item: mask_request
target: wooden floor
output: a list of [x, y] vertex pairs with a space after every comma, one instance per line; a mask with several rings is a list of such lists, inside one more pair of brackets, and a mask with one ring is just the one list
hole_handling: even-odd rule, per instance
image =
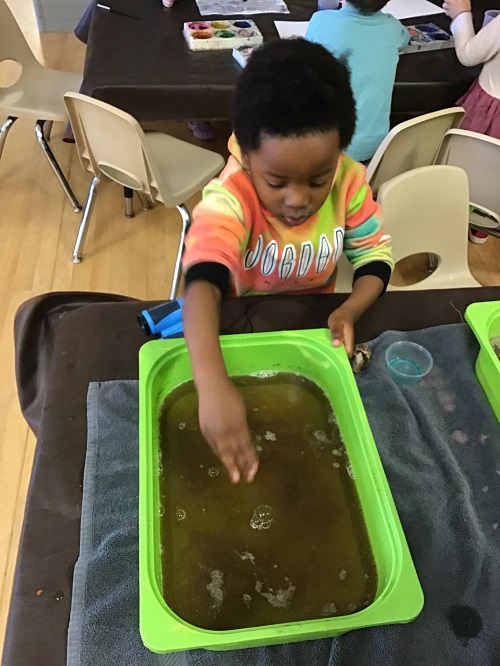
[[[0, 602], [0, 640], [2, 644], [27, 490], [36, 441], [20, 414], [14, 377], [13, 320], [17, 307], [31, 296], [54, 290], [85, 290], [117, 293], [144, 299], [163, 299], [167, 297], [178, 235], [179, 219], [176, 212], [160, 207], [148, 212], [140, 211], [134, 219], [126, 219], [122, 213], [122, 198], [120, 188], [111, 184], [104, 185], [99, 192], [87, 241], [84, 261], [76, 266], [70, 259], [80, 216], [73, 213], [36, 142], [31, 122], [19, 120], [11, 131], [0, 165], [0, 355], [1, 381], [0, 390], [0, 567], [3, 571]], [[30, 0], [8, 0], [39, 59], [47, 66], [81, 72], [85, 48], [70, 34], [38, 34]], [[485, 246], [470, 246], [469, 260], [472, 273], [483, 285], [500, 285], [500, 241], [489, 239]], [[60, 140], [63, 127], [53, 127], [52, 148], [81, 201], [83, 202], [91, 177], [81, 170], [74, 146], [65, 144]], [[409, 261], [401, 268], [399, 279], [409, 284], [419, 272], [426, 269], [425, 261]], [[217, 140], [210, 147], [224, 152], [228, 128], [220, 125]], [[192, 134], [182, 125], [169, 125], [165, 129], [179, 137], [190, 139]], [[13, 72], [0, 65], [0, 85], [4, 85]], [[191, 208], [199, 197], [195, 197], [188, 204]]]

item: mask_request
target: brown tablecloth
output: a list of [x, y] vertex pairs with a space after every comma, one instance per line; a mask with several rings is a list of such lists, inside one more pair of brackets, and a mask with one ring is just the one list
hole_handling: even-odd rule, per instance
[[[19, 396], [23, 411], [38, 439], [19, 552], [3, 657], [3, 666], [63, 666], [66, 662], [66, 638], [70, 609], [73, 569], [79, 550], [81, 492], [86, 445], [86, 395], [89, 382], [116, 379], [138, 379], [137, 353], [145, 338], [136, 321], [136, 314], [152, 304], [135, 301], [123, 302], [123, 297], [100, 294], [58, 293], [33, 299], [21, 307], [15, 322], [16, 364]], [[461, 321], [460, 315], [471, 301], [500, 300], [500, 287], [456, 290], [396, 292], [385, 294], [357, 324], [358, 341], [371, 339], [388, 329], [410, 330]], [[276, 296], [227, 300], [223, 307], [222, 332], [228, 333], [325, 327], [329, 313], [345, 299], [346, 295], [296, 297]]]
[[[190, 52], [181, 33], [183, 22], [201, 19], [195, 0], [178, 0], [172, 8], [164, 10], [160, 0], [114, 0], [110, 3], [115, 9], [141, 17], [139, 19], [95, 9], [89, 33], [82, 92], [126, 110], [142, 122], [199, 118], [228, 119], [231, 97], [241, 68], [234, 60], [230, 51]], [[392, 106], [394, 117], [411, 116], [451, 106], [466, 90], [478, 73], [478, 68], [464, 68], [457, 59], [453, 48], [430, 52], [402, 55], [398, 66]], [[318, 4], [312, 0], [286, 0], [291, 14], [260, 14], [253, 17], [267, 42], [278, 38], [274, 20], [308, 20]], [[474, 19], [477, 26], [481, 24], [485, 9], [498, 7], [498, 0], [473, 0]], [[408, 23], [432, 21], [447, 29], [450, 22], [444, 13], [403, 22]], [[439, 6], [443, 0], [430, 0]]]

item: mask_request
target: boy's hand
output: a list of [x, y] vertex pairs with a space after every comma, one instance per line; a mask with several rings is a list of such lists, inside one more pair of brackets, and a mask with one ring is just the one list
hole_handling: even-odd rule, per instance
[[201, 432], [214, 452], [227, 468], [232, 483], [238, 483], [241, 477], [251, 483], [257, 471], [259, 462], [255, 449], [251, 441], [251, 437], [247, 422], [245, 405], [239, 393], [228, 378], [214, 383], [210, 389], [204, 392], [199, 392], [199, 417]]
[[354, 328], [355, 318], [352, 312], [345, 306], [341, 306], [331, 313], [328, 319], [328, 326], [330, 330], [332, 338], [332, 343], [334, 347], [339, 347], [343, 344], [349, 357], [352, 357], [354, 348]]
[[443, 8], [447, 14], [452, 20], [456, 18], [459, 14], [466, 12], [471, 12], [471, 4], [470, 0], [445, 0], [443, 3]]

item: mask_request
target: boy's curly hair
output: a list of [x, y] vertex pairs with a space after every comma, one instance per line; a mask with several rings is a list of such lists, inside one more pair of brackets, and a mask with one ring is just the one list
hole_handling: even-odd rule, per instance
[[269, 43], [256, 50], [240, 77], [236, 88], [232, 112], [232, 120], [235, 136], [243, 152], [247, 154], [259, 149], [263, 134], [275, 137], [297, 137], [312, 133], [322, 133], [337, 129], [340, 139], [340, 147], [344, 148], [350, 143], [355, 127], [355, 104], [350, 83], [350, 76], [346, 65], [321, 46], [302, 39], [290, 39]]
[[359, 11], [366, 14], [371, 14], [379, 11], [387, 4], [388, 0], [349, 0], [350, 4], [354, 7]]

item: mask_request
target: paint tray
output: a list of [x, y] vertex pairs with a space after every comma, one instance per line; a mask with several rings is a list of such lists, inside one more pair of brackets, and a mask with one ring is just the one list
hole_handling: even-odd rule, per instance
[[263, 42], [263, 38], [261, 33], [254, 22], [250, 19], [226, 20], [220, 20], [212, 21], [196, 21], [184, 23], [183, 34], [189, 49], [194, 51], [232, 49], [244, 46], [260, 46]]
[[410, 36], [410, 43], [400, 52], [404, 54], [413, 53], [422, 51], [437, 50], [445, 48], [454, 48], [455, 44], [453, 36], [432, 23], [407, 26]]
[[[198, 648], [224, 650], [331, 637], [359, 628], [412, 621], [423, 607], [423, 595], [412, 560], [345, 350], [333, 348], [328, 331], [315, 330], [226, 336], [220, 339], [228, 374], [235, 377], [289, 373], [305, 378], [318, 386], [333, 409], [350, 467], [349, 474], [355, 488], [376, 572], [376, 586], [372, 600], [368, 606], [349, 614], [297, 622], [270, 624], [218, 631], [203, 629], [179, 617], [165, 601], [162, 592], [162, 549], [175, 548], [161, 533], [160, 465], [166, 465], [159, 458], [159, 415], [166, 397], [193, 376], [184, 340], [157, 340], [146, 343], [140, 350], [140, 488], [139, 511], [140, 629], [143, 642], [152, 652], [163, 653]], [[323, 576], [338, 579], [338, 572], [325, 571]], [[163, 438], [162, 448], [169, 447]]]
[[465, 317], [480, 344], [480, 351], [477, 358], [475, 368], [476, 376], [500, 424], [500, 361], [497, 357], [490, 341], [494, 337], [500, 336], [500, 301], [474, 303], [466, 309]]

